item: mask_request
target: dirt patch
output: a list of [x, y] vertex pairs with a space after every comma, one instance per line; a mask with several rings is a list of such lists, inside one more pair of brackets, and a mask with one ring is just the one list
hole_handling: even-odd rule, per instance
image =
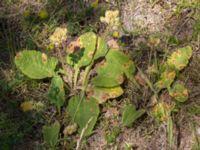
[[165, 23], [166, 25], [168, 19], [170, 19], [173, 15], [176, 8], [176, 3], [175, 3], [172, 1], [167, 0], [155, 3], [150, 3], [150, 1], [148, 0], [127, 0], [123, 3], [122, 12], [122, 21], [125, 28], [130, 31], [138, 31], [138, 30], [152, 33], [153, 32], [159, 32], [165, 29]]

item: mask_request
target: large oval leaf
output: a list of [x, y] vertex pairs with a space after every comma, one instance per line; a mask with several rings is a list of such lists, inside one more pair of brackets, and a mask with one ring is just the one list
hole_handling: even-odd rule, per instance
[[54, 71], [58, 62], [58, 60], [57, 59], [52, 57], [48, 58], [46, 54], [37, 51], [31, 50], [25, 50], [23, 51], [18, 53], [15, 57], [15, 63], [17, 67], [18, 68], [26, 75], [30, 78], [35, 79], [42, 79], [48, 77], [52, 77], [55, 73]]
[[189, 46], [186, 47], [178, 49], [174, 52], [173, 51], [172, 55], [168, 58], [167, 63], [170, 67], [175, 69], [179, 71], [186, 67], [188, 63], [190, 58], [191, 58], [192, 54], [192, 48]]
[[47, 126], [44, 126], [43, 129], [43, 135], [45, 143], [49, 145], [50, 147], [55, 148], [55, 147], [58, 143], [59, 138], [60, 124], [57, 120], [56, 122], [51, 125]]
[[126, 55], [122, 52], [118, 50], [111, 49], [106, 56], [106, 62], [100, 65], [99, 66], [97, 69], [97, 76], [93, 78], [92, 82], [95, 86], [102, 87], [114, 87], [119, 85], [123, 83], [124, 79], [124, 76], [125, 74], [127, 78], [131, 78], [133, 74], [135, 71], [135, 67], [133, 61]]
[[63, 106], [65, 98], [64, 84], [62, 78], [59, 76], [54, 76], [51, 81], [51, 83], [48, 94], [48, 97], [51, 102], [52, 103], [54, 104], [60, 109], [61, 106]]
[[78, 96], [73, 96], [69, 101], [69, 103], [67, 109], [72, 119], [74, 119], [75, 123], [77, 123], [79, 127], [79, 134], [85, 128], [84, 136], [89, 136], [92, 132], [93, 129], [96, 123], [97, 119], [99, 115], [99, 107], [97, 101], [93, 98], [87, 99], [83, 98], [81, 101], [81, 98]]
[[93, 98], [97, 99], [98, 103], [100, 104], [105, 102], [110, 99], [116, 98], [122, 95], [123, 94], [123, 90], [119, 85], [118, 87], [108, 88], [92, 87], [90, 87], [86, 90], [88, 90], [87, 94], [89, 94], [86, 96], [90, 97], [94, 97]]
[[92, 32], [87, 32], [79, 37], [76, 41], [71, 42], [71, 44], [68, 49], [68, 52], [71, 53], [67, 55], [66, 60], [68, 64], [76, 66], [80, 68], [86, 66], [90, 64], [93, 58], [96, 59], [105, 56], [108, 50], [106, 42], [100, 37], [96, 37], [98, 36], [94, 33]]

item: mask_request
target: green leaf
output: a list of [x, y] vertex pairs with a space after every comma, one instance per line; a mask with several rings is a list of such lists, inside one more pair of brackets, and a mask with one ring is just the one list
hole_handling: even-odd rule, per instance
[[119, 86], [117, 87], [110, 88], [106, 88], [92, 87], [88, 88], [87, 96], [90, 97], [91, 97], [95, 98], [98, 102], [100, 104], [105, 102], [109, 99], [117, 98], [118, 97], [122, 95], [123, 93], [123, 89]]
[[82, 35], [79, 37], [80, 41], [80, 46], [83, 52], [83, 55], [78, 62], [78, 66], [80, 67], [89, 65], [91, 63], [95, 50], [97, 37], [95, 33], [91, 32], [87, 32], [89, 33], [86, 33]]
[[98, 38], [97, 49], [96, 50], [94, 58], [95, 60], [101, 57], [107, 56], [106, 55], [108, 51], [108, 47], [107, 44], [103, 38], [99, 37]]
[[131, 78], [132, 77], [134, 72], [135, 72], [135, 67], [133, 61], [126, 55], [122, 52], [118, 50], [111, 49], [106, 56], [106, 62], [98, 67], [97, 70], [97, 76], [93, 78], [92, 82], [95, 86], [100, 87], [113, 87], [118, 86], [123, 83], [124, 79], [124, 75], [126, 75], [127, 78]]
[[155, 84], [156, 89], [159, 91], [162, 89], [167, 88], [169, 88], [172, 83], [173, 83], [176, 76], [176, 72], [174, 70], [166, 69], [163, 73], [162, 71], [159, 81], [158, 80]]
[[55, 147], [57, 145], [59, 136], [60, 126], [59, 122], [57, 121], [51, 125], [48, 126], [44, 126], [43, 129], [43, 135], [45, 143], [51, 147]]
[[122, 118], [122, 122], [124, 126], [128, 126], [129, 127], [140, 117], [145, 113], [145, 110], [142, 109], [137, 111], [134, 105], [130, 104], [126, 105], [123, 109]]
[[171, 106], [165, 102], [160, 102], [156, 104], [153, 108], [151, 112], [151, 114], [155, 119], [158, 123], [159, 122], [168, 121], [168, 120], [170, 117], [171, 112], [172, 108], [172, 106]]
[[[97, 59], [106, 55], [108, 48], [106, 43], [101, 37], [97, 37], [97, 36], [95, 33], [91, 32], [87, 32], [79, 37], [79, 39], [71, 43], [71, 44], [68, 51], [71, 52], [66, 58], [67, 63], [71, 65], [77, 66], [78, 68], [86, 66], [90, 64], [94, 56], [94, 59]], [[75, 49], [79, 48], [79, 50], [75, 50]], [[97, 41], [98, 39], [98, 43]]]
[[97, 119], [99, 115], [99, 107], [97, 102], [94, 98], [86, 99], [84, 98], [81, 100], [80, 96], [73, 96], [69, 101], [69, 103], [67, 109], [69, 113], [69, 114], [75, 123], [77, 123], [79, 127], [79, 134], [85, 128], [84, 136], [88, 136], [91, 134], [94, 127], [96, 123]]
[[185, 87], [185, 86], [179, 83], [177, 83], [173, 85], [172, 89], [169, 90], [169, 92], [170, 96], [171, 96], [176, 100], [179, 102], [185, 102], [188, 98], [188, 91]]
[[178, 49], [174, 52], [172, 54], [167, 60], [167, 63], [170, 67], [179, 71], [185, 68], [189, 62], [190, 57], [191, 59], [192, 53], [192, 48], [189, 46], [186, 47]]
[[57, 59], [52, 57], [48, 58], [46, 54], [37, 51], [31, 50], [25, 50], [23, 51], [18, 53], [15, 57], [15, 63], [17, 67], [18, 68], [26, 75], [30, 78], [35, 79], [41, 79], [54, 76], [55, 72], [54, 71], [58, 62], [58, 60]]
[[48, 93], [48, 97], [51, 102], [51, 103], [55, 104], [58, 108], [60, 111], [60, 107], [63, 106], [65, 100], [65, 96], [64, 85], [63, 81], [61, 77], [57, 75], [58, 76], [55, 76], [52, 78], [50, 87]]
[[174, 141], [175, 141], [174, 136], [174, 132], [173, 131], [174, 127], [173, 122], [171, 117], [169, 117], [169, 119], [167, 121], [167, 135], [168, 133], [167, 137], [169, 138], [167, 138], [169, 145], [170, 149], [173, 149]]

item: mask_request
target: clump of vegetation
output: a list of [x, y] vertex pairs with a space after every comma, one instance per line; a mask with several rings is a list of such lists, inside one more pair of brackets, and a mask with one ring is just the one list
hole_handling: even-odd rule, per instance
[[[120, 149], [135, 149], [138, 145], [124, 135], [123, 131], [136, 130], [136, 139], [141, 133], [142, 140], [154, 134], [155, 129], [146, 129], [150, 122], [156, 128], [160, 126], [165, 129], [168, 149], [175, 149], [175, 144], [178, 140], [175, 133], [182, 123], [176, 117], [180, 115], [199, 115], [199, 109], [198, 102], [190, 99], [200, 94], [194, 92], [190, 86], [195, 82], [195, 88], [198, 88], [198, 61], [198, 54], [199, 40], [199, 3], [195, 0], [190, 2], [182, 1], [176, 3], [175, 17], [179, 17], [189, 9], [188, 18], [193, 20], [190, 25], [192, 29], [190, 38], [179, 39], [179, 34], [188, 20], [184, 24], [177, 33], [168, 33], [169, 28], [164, 32], [151, 35], [140, 32], [136, 33], [127, 31], [123, 26], [120, 5], [125, 3], [121, 1], [108, 1], [104, 2], [96, 0], [90, 2], [86, 1], [75, 1], [69, 0], [70, 5], [65, 1], [52, 0], [45, 3], [40, 2], [36, 4], [32, 3], [27, 8], [27, 4], [20, 1], [5, 1], [3, 5], [8, 11], [18, 9], [22, 3], [25, 8], [12, 18], [13, 14], [6, 15], [11, 21], [0, 23], [3, 28], [0, 32], [6, 35], [6, 43], [4, 48], [4, 40], [0, 42], [1, 49], [8, 50], [13, 64], [9, 72], [3, 60], [0, 64], [3, 79], [0, 79], [0, 97], [3, 111], [0, 115], [0, 149], [15, 149], [15, 145], [22, 145], [28, 141], [39, 149], [82, 149], [90, 144], [86, 139], [99, 141], [99, 137], [104, 138], [105, 148], [108, 149], [113, 146]], [[8, 26], [14, 22], [18, 16], [16, 27], [19, 31], [14, 35]], [[198, 137], [195, 133], [196, 143], [192, 145], [194, 149], [199, 147]], [[162, 7], [159, 1], [149, 1], [152, 5]], [[9, 37], [5, 34], [8, 29]], [[116, 144], [121, 138], [125, 139]], [[3, 14], [7, 11], [3, 8]], [[31, 139], [37, 141], [31, 143]], [[99, 134], [104, 136], [95, 137]], [[197, 55], [192, 59], [193, 54]], [[196, 67], [192, 68], [195, 62]], [[16, 54], [13, 59], [12, 54]], [[9, 8], [10, 4], [14, 6]], [[147, 121], [147, 125], [143, 126]]]
[[[63, 44], [67, 37], [67, 29], [57, 28], [53, 34], [49, 39], [59, 54], [59, 58], [49, 57], [44, 53], [32, 50], [25, 50], [18, 53], [15, 58], [15, 65], [26, 75], [32, 79], [37, 79], [52, 78], [48, 94], [49, 101], [56, 106], [60, 115], [61, 113], [61, 109], [66, 102], [65, 93], [65, 82], [66, 84], [66, 90], [69, 90], [71, 97], [68, 102], [67, 111], [71, 117], [71, 122], [77, 124], [79, 128], [79, 133], [83, 136], [87, 136], [91, 134], [100, 112], [99, 105], [109, 99], [118, 97], [124, 93], [120, 86], [124, 81], [125, 77], [131, 79], [135, 70], [133, 61], [126, 55], [118, 49], [114, 47], [108, 47], [104, 39], [91, 32], [86, 33], [82, 35], [74, 41], [69, 44], [66, 49], [66, 58], [61, 55], [61, 51], [66, 47]], [[60, 61], [62, 68], [58, 69], [57, 66]], [[24, 110], [30, 109], [28, 105]], [[21, 105], [24, 107], [25, 103]]]

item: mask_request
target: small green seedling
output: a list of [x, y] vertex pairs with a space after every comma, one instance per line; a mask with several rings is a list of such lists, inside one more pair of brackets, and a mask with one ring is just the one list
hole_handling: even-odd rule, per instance
[[107, 131], [107, 132], [105, 136], [105, 139], [108, 145], [109, 144], [114, 143], [115, 142], [117, 138], [120, 133], [120, 128], [117, 126], [113, 127], [111, 130]]
[[129, 127], [140, 117], [145, 113], [145, 110], [141, 109], [142, 110], [136, 110], [135, 106], [131, 104], [126, 105], [123, 109], [122, 116], [122, 121], [123, 125]]
[[57, 145], [58, 145], [59, 140], [60, 124], [57, 120], [56, 122], [51, 125], [47, 126], [44, 126], [43, 129], [43, 135], [45, 143], [48, 147], [50, 149], [55, 150]]

